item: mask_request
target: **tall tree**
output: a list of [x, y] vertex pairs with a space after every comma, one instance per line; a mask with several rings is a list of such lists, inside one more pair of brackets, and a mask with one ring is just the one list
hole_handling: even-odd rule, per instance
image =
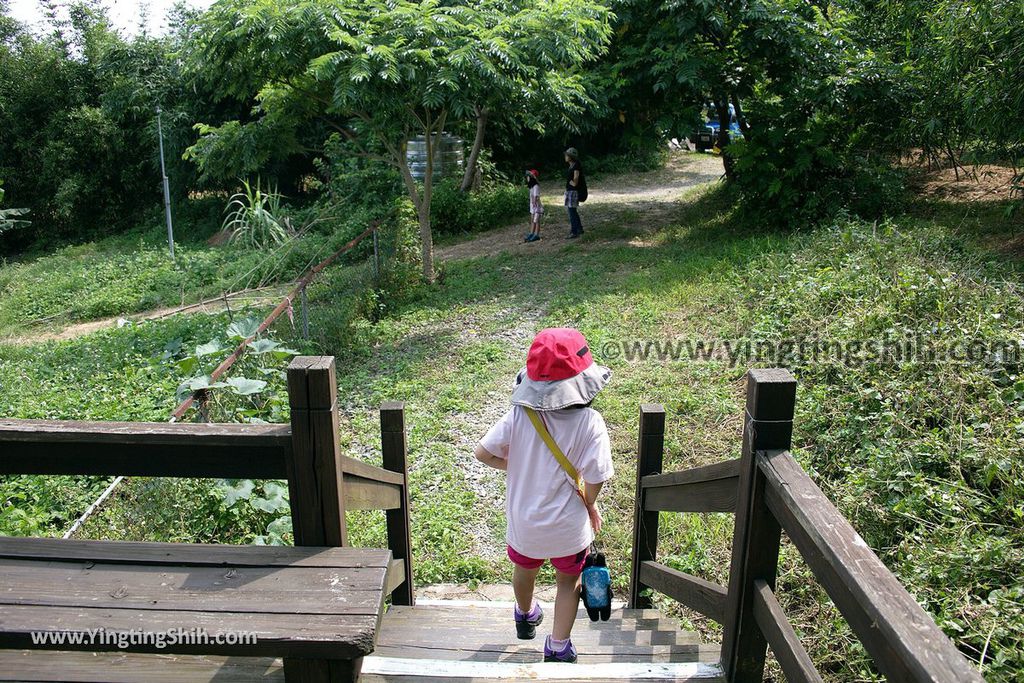
[[[223, 0], [206, 14], [193, 61], [195, 73], [206, 76], [224, 96], [255, 101], [251, 117], [202, 128], [203, 138], [189, 151], [203, 173], [222, 174], [253, 171], [271, 155], [321, 149], [331, 134], [342, 136], [356, 147], [361, 155], [383, 159], [398, 169], [419, 218], [424, 278], [434, 280], [430, 215], [434, 168], [442, 131], [459, 121], [473, 120], [496, 105], [516, 108], [518, 95], [528, 99], [534, 91], [554, 94], [547, 100], [569, 109], [579, 101], [583, 87], [574, 69], [603, 50], [610, 36], [608, 8], [591, 0], [523, 0], [519, 3], [493, 0], [467, 5], [449, 5], [433, 0], [255, 0]], [[426, 176], [421, 184], [413, 177], [406, 159], [406, 142], [417, 134], [426, 138]], [[495, 101], [484, 95], [488, 91], [501, 94]]]

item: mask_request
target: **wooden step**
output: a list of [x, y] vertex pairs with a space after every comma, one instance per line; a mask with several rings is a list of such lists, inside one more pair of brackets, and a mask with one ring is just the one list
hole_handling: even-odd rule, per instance
[[[373, 657], [401, 660], [438, 660], [532, 665], [542, 663], [544, 637], [550, 632], [553, 609], [550, 605], [545, 606], [545, 622], [539, 627], [536, 639], [525, 642], [516, 638], [511, 605], [494, 606], [487, 603], [460, 603], [456, 605], [434, 603], [426, 606], [406, 607], [392, 606], [383, 618]], [[616, 609], [607, 622], [591, 622], [584, 611], [580, 610], [572, 635], [581, 665], [630, 664], [716, 664], [719, 657], [719, 645], [702, 645], [696, 634], [680, 630], [677, 623], [655, 610]]]
[[[544, 635], [550, 633], [552, 605], [545, 605], [545, 619], [533, 641], [516, 639], [511, 604], [433, 602], [415, 607], [392, 606], [383, 617], [375, 652], [364, 659], [362, 681], [369, 683], [439, 683], [443, 681], [473, 683], [557, 680], [602, 681], [660, 681], [667, 680], [722, 683], [718, 645], [702, 645], [695, 634], [680, 630], [675, 621], [654, 610], [615, 609], [607, 622], [591, 622], [582, 609], [571, 635], [579, 653], [579, 664], [542, 663]], [[228, 683], [284, 681], [280, 659], [113, 653], [61, 652], [0, 650], [0, 680], [39, 683], [70, 681], [76, 683], [195, 682]]]
[[516, 683], [530, 681], [585, 681], [589, 683], [616, 683], [620, 681], [667, 681], [703, 683], [724, 683], [723, 673], [717, 664], [691, 663], [644, 664], [622, 662], [602, 664], [570, 664], [548, 663], [518, 664], [498, 662], [408, 659], [371, 656], [364, 659], [362, 683], [436, 683], [449, 682], [472, 683]]

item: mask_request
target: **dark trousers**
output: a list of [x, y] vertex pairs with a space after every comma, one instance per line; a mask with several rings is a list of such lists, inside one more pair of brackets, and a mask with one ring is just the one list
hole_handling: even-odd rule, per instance
[[583, 233], [583, 228], [577, 207], [567, 207], [567, 211], [569, 218], [571, 230], [571, 234], [578, 235]]

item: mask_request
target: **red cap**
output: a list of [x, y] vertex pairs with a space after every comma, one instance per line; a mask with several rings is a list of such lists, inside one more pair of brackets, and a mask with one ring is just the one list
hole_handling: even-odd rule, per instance
[[594, 362], [585, 338], [578, 330], [570, 328], [548, 328], [537, 334], [530, 348], [527, 360], [527, 376], [534, 381], [558, 381], [572, 378], [589, 368]]
[[535, 180], [539, 180], [539, 173], [537, 170], [533, 169], [534, 170], [528, 170], [527, 173], [528, 174], [534, 177]]

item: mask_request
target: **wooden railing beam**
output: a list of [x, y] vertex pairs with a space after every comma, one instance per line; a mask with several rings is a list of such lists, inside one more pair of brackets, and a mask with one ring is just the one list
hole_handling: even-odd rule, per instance
[[391, 550], [393, 558], [404, 562], [401, 568], [403, 581], [391, 593], [393, 603], [397, 605], [414, 605], [413, 570], [410, 513], [408, 482], [408, 451], [404, 404], [400, 402], [388, 402], [381, 407], [380, 416], [383, 463], [385, 469], [401, 479], [402, 484], [399, 492], [398, 505], [386, 511], [386, 519], [388, 546]]
[[777, 601], [771, 588], [764, 580], [759, 579], [754, 581], [755, 587], [753, 609], [755, 620], [763, 633], [783, 671], [787, 683], [823, 683], [822, 679], [781, 607]]
[[860, 640], [881, 672], [891, 681], [923, 682], [946, 681], [961, 683], [983, 683], [983, 679], [908, 592], [788, 452], [776, 451], [760, 454], [759, 465], [766, 482], [766, 503]]
[[674, 569], [654, 561], [646, 561], [641, 564], [640, 578], [643, 583], [689, 608], [719, 623], [723, 620], [727, 593], [725, 588], [700, 578]]
[[756, 622], [753, 612], [755, 581], [761, 579], [770, 587], [774, 587], [781, 537], [781, 528], [764, 502], [764, 477], [757, 465], [757, 452], [766, 449], [789, 449], [791, 444], [796, 382], [788, 370], [780, 369], [755, 369], [748, 373], [746, 406], [741, 457], [728, 596], [723, 627], [722, 663], [728, 683], [762, 683], [768, 643]]
[[288, 479], [295, 544], [305, 546], [346, 546], [347, 542], [342, 464], [339, 441], [339, 419], [337, 408], [335, 365], [333, 357], [296, 357], [290, 365], [287, 372], [291, 419], [292, 447], [288, 467]]
[[642, 484], [644, 478], [661, 472], [664, 448], [665, 411], [661, 405], [651, 404], [642, 404], [640, 409], [636, 488], [629, 607], [633, 609], [651, 608], [653, 604], [649, 596], [641, 595], [647, 587], [642, 580], [641, 571], [642, 563], [656, 559], [657, 549], [659, 516], [657, 511], [650, 510], [645, 501], [646, 492]]

